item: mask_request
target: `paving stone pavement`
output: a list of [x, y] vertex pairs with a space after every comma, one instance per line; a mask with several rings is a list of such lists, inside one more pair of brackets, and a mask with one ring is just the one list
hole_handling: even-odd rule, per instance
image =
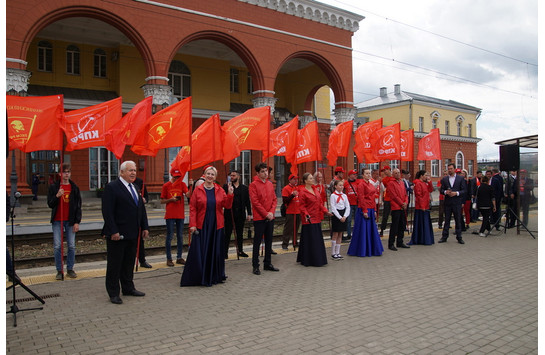
[[[252, 275], [251, 259], [226, 261], [228, 282], [211, 287], [179, 288], [182, 267], [162, 268], [135, 274], [135, 286], [146, 293], [145, 297], [122, 296], [124, 303], [120, 305], [111, 304], [106, 294], [103, 277], [89, 278], [32, 285], [32, 290], [42, 296], [47, 296], [43, 311], [17, 312], [17, 327], [13, 327], [13, 314], [6, 315], [6, 352], [17, 354], [199, 354], [204, 353], [233, 354], [426, 354], [536, 354], [538, 350], [538, 242], [524, 231], [518, 236], [513, 228], [506, 233], [484, 238], [464, 232], [465, 245], [459, 245], [453, 235], [447, 243], [428, 246], [416, 246], [395, 252], [386, 250], [382, 257], [362, 258], [345, 256], [341, 261], [330, 260], [328, 265], [320, 268], [299, 266], [296, 262], [296, 252], [273, 255], [273, 263], [281, 272], [262, 271], [260, 276]], [[38, 306], [37, 301], [24, 301], [17, 304], [20, 309]], [[532, 214], [530, 228], [537, 231], [537, 211]], [[28, 298], [28, 294], [18, 287], [17, 299]], [[341, 251], [345, 255], [348, 245], [343, 244]], [[11, 301], [11, 291], [6, 293], [6, 299]]]

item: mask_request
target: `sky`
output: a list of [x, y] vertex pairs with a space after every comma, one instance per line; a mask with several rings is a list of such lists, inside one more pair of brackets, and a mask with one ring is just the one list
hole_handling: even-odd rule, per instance
[[323, 3], [365, 16], [353, 38], [353, 61], [354, 103], [358, 103], [379, 96], [379, 87], [387, 87], [387, 92], [392, 92], [395, 84], [401, 84], [401, 90], [447, 100], [452, 100], [480, 108], [482, 112], [477, 121], [477, 137], [481, 138], [477, 150], [478, 160], [499, 159], [499, 148], [494, 142], [538, 133], [538, 9], [537, 0], [522, 0], [518, 1], [450, 0], [443, 1], [429, 0], [384, 0], [380, 1], [358, 0], [319, 0]]

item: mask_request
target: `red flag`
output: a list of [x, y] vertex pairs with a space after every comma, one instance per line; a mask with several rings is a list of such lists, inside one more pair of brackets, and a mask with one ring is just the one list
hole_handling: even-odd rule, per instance
[[191, 129], [192, 107], [191, 97], [188, 97], [162, 110], [151, 116], [139, 132], [136, 132], [133, 145], [131, 150], [137, 154], [144, 155], [155, 156], [160, 149], [174, 147], [178, 147], [190, 144]]
[[270, 132], [270, 153], [268, 153], [266, 147], [263, 148], [263, 161], [271, 156], [285, 156], [287, 162], [293, 162], [295, 159], [295, 155], [297, 146], [298, 126], [298, 115], [295, 118]]
[[121, 159], [126, 145], [132, 145], [134, 141], [135, 135], [134, 133], [139, 131], [149, 118], [151, 116], [152, 108], [152, 103], [153, 97], [149, 96], [137, 104], [119, 121], [106, 134], [107, 137], [105, 147], [112, 152], [119, 159]]
[[[192, 143], [191, 147], [187, 146], [182, 147], [177, 156], [171, 165], [173, 167], [177, 167], [182, 173], [182, 177], [188, 170], [192, 170], [223, 158], [221, 139], [222, 133], [219, 114], [215, 114], [208, 119], [192, 133]], [[193, 149], [192, 159], [190, 167], [190, 160], [191, 149]]]
[[404, 131], [400, 133], [400, 139], [401, 161], [414, 161], [414, 129]]
[[224, 133], [223, 154], [223, 160], [225, 164], [239, 156], [241, 150], [262, 150], [267, 143], [267, 139], [270, 129], [270, 106], [264, 106], [262, 107], [250, 109], [238, 116], [233, 118], [225, 123], [222, 128]]
[[419, 148], [417, 156], [418, 160], [442, 160], [441, 151], [440, 130], [437, 128], [430, 130], [430, 133], [423, 137], [419, 142], [418, 146]]
[[371, 137], [371, 147], [376, 160], [380, 161], [387, 160], [401, 160], [400, 143], [400, 123], [398, 123], [382, 128], [374, 132]]
[[317, 121], [312, 121], [303, 128], [298, 132], [298, 146], [296, 154], [295, 164], [292, 164], [292, 166], [302, 163], [312, 161], [322, 161], [322, 156], [320, 146], [318, 130], [318, 125]]
[[63, 96], [59, 95], [36, 97], [25, 97], [6, 95], [6, 106], [7, 110], [9, 150], [18, 149], [24, 152], [30, 152], [40, 150], [62, 150], [63, 146], [63, 140], [62, 131], [58, 123], [62, 121], [63, 113]]
[[61, 127], [64, 131], [67, 138], [67, 143], [66, 150], [70, 151], [92, 147], [103, 146], [106, 144], [106, 133], [122, 118], [122, 97], [118, 98], [99, 104], [65, 113], [64, 118], [61, 122]]
[[371, 135], [376, 131], [382, 128], [382, 117], [380, 119], [366, 123], [362, 125], [356, 130], [355, 135], [355, 140], [354, 151], [358, 159], [358, 163], [362, 163], [365, 159], [365, 163], [369, 164], [370, 163], [376, 162], [372, 152], [370, 140]]
[[329, 144], [327, 156], [328, 161], [328, 165], [335, 166], [337, 161], [338, 156], [345, 157], [349, 154], [348, 153], [349, 147], [353, 124], [353, 120], [349, 120], [338, 125], [334, 128], [329, 137]]

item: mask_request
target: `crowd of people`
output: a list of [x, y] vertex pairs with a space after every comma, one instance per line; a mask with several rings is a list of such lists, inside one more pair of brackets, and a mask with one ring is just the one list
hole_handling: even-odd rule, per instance
[[[331, 260], [342, 261], [341, 244], [349, 241], [347, 255], [363, 257], [380, 256], [384, 251], [381, 239], [391, 217], [387, 248], [392, 251], [409, 248], [413, 245], [430, 245], [435, 243], [431, 217], [431, 194], [436, 188], [439, 193], [439, 212], [438, 225], [442, 232], [438, 244], [447, 242], [452, 219], [454, 219], [454, 233], [459, 244], [466, 244], [461, 235], [471, 224], [483, 219], [478, 234], [484, 236], [495, 228], [500, 230], [502, 200], [507, 205], [505, 229], [514, 227], [517, 221], [519, 196], [523, 223], [527, 225], [529, 205], [535, 202], [534, 183], [525, 170], [511, 171], [505, 180], [496, 168], [470, 178], [465, 170], [457, 169], [450, 163], [444, 175], [434, 188], [429, 172], [421, 170], [416, 173], [415, 180], [411, 182], [409, 172], [384, 165], [381, 170], [363, 169], [359, 177], [355, 170], [349, 171], [346, 178], [344, 169], [337, 166], [332, 182], [326, 185], [320, 172], [303, 174], [301, 182], [296, 174], [289, 175], [288, 184], [282, 188], [282, 202], [285, 215], [282, 236], [282, 249], [287, 250], [291, 242], [294, 249], [298, 248], [297, 262], [305, 266], [322, 266], [328, 263], [321, 221], [327, 216], [331, 218]], [[159, 202], [165, 205], [165, 221], [167, 229], [165, 244], [167, 266], [185, 265], [179, 286], [209, 286], [226, 281], [225, 263], [233, 234], [238, 259], [248, 257], [243, 248], [243, 234], [245, 222], [253, 221], [252, 272], [260, 276], [260, 247], [264, 246], [263, 271], [279, 271], [272, 263], [272, 238], [278, 200], [271, 179], [271, 169], [264, 162], [255, 166], [255, 175], [249, 186], [243, 185], [239, 171], [234, 170], [229, 173], [227, 182], [222, 186], [217, 183], [217, 170], [211, 166], [206, 167], [201, 178], [186, 185], [179, 170], [170, 170], [171, 179], [163, 185]], [[133, 284], [133, 265], [139, 259], [141, 267], [152, 268], [145, 260], [143, 240], [149, 235], [149, 229], [145, 205], [148, 199], [146, 187], [136, 176], [136, 163], [126, 160], [121, 165], [118, 179], [106, 185], [102, 199], [103, 228], [102, 235], [106, 238], [107, 254], [106, 289], [112, 303], [121, 304], [120, 294], [132, 296], [145, 296]], [[51, 210], [55, 261], [58, 281], [64, 278], [64, 261], [61, 241], [66, 240], [68, 248], [66, 267], [68, 277], [75, 278], [75, 236], [79, 229], [82, 199], [78, 186], [72, 181], [70, 164], [63, 164], [59, 179], [49, 187], [47, 202]], [[190, 244], [186, 260], [182, 258], [185, 202], [189, 205], [189, 222]], [[174, 229], [176, 229], [177, 252], [175, 264], [171, 252]], [[404, 239], [410, 225], [412, 230], [408, 244]], [[412, 204], [415, 216], [409, 216], [409, 208]]]

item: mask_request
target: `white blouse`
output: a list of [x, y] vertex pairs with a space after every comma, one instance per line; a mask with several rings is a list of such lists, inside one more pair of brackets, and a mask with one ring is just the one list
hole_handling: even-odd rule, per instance
[[341, 198], [337, 204], [337, 200], [339, 196], [334, 193], [333, 192], [330, 196], [330, 212], [334, 214], [339, 220], [343, 217], [339, 214], [338, 210], [345, 210], [344, 213], [344, 217], [347, 217], [350, 215], [350, 205], [348, 201], [347, 195], [343, 193], [341, 193]]

